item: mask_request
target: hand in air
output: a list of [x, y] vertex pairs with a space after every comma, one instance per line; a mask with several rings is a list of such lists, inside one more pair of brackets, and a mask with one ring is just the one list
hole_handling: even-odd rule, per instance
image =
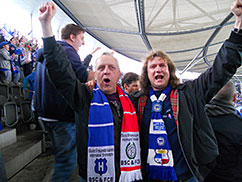
[[50, 23], [51, 21], [51, 20], [55, 14], [56, 13], [56, 9], [54, 3], [52, 2], [46, 2], [42, 4], [41, 5], [39, 9], [39, 19], [41, 23]]

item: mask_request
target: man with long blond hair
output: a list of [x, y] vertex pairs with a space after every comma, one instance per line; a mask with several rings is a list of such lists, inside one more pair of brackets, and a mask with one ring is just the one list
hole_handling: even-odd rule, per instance
[[226, 40], [215, 59], [213, 66], [203, 73], [195, 80], [180, 84], [178, 79], [175, 74], [175, 65], [163, 51], [153, 51], [146, 57], [142, 71], [140, 85], [141, 91], [132, 95], [131, 99], [135, 107], [139, 121], [140, 127], [142, 172], [144, 181], [175, 181], [190, 182], [203, 181], [215, 165], [215, 160], [218, 154], [218, 148], [215, 135], [205, 111], [205, 104], [209, 102], [212, 98], [235, 73], [237, 68], [241, 65], [242, 57], [242, 35], [241, 31], [242, 19], [242, 2], [236, 0], [231, 7], [236, 19], [234, 28], [228, 40]]

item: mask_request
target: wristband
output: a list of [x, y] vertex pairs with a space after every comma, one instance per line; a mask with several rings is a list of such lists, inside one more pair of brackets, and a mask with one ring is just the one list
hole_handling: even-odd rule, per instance
[[232, 30], [236, 33], [242, 34], [242, 29], [233, 28], [235, 29]]

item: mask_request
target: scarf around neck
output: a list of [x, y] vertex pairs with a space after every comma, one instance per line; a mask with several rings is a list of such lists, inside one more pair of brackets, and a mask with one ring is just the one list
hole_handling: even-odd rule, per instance
[[150, 125], [149, 132], [149, 148], [147, 161], [147, 165], [146, 169], [149, 175], [149, 179], [154, 179], [172, 181], [176, 181], [177, 179], [176, 172], [175, 174], [173, 155], [170, 146], [166, 129], [162, 114], [162, 109], [163, 102], [170, 93], [171, 89], [172, 88], [168, 85], [163, 91], [157, 100], [157, 97], [156, 97], [152, 88], [150, 88], [149, 96], [152, 103], [152, 112]]
[[[110, 106], [106, 97], [102, 91], [96, 86], [93, 90], [93, 97], [91, 103], [89, 115], [88, 133], [89, 137], [88, 142], [88, 182], [93, 180], [98, 181], [115, 181], [115, 173], [114, 130], [114, 125], [112, 112]], [[123, 116], [121, 133], [120, 154], [120, 168], [121, 174], [119, 178], [119, 182], [129, 182], [137, 180], [142, 180], [141, 171], [140, 149], [139, 132], [138, 123], [136, 113], [132, 104], [130, 100], [123, 90], [117, 85], [117, 89], [123, 111]]]

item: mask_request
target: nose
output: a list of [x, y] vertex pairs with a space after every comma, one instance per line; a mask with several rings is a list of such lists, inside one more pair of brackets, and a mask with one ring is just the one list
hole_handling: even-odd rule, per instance
[[85, 45], [85, 41], [83, 39], [81, 42], [81, 45]]
[[110, 73], [109, 70], [108, 66], [105, 66], [104, 70], [104, 74], [109, 74]]
[[137, 88], [136, 86], [134, 90], [136, 91], [140, 90], [139, 89], [138, 85]]
[[161, 72], [161, 68], [158, 64], [155, 68], [156, 73], [157, 72]]

